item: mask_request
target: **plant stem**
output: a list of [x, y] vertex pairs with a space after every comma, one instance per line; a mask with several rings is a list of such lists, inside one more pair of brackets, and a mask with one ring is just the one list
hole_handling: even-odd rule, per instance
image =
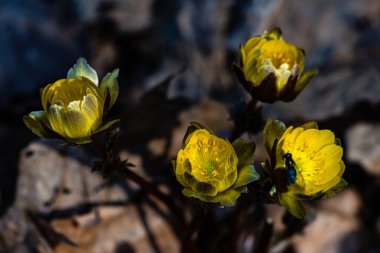
[[255, 120], [260, 121], [261, 121], [261, 114], [258, 114], [257, 103], [258, 102], [256, 99], [252, 98], [245, 106], [241, 113], [238, 116], [235, 122], [234, 128], [233, 129], [229, 138], [228, 138], [231, 143], [241, 136], [241, 135], [249, 129], [246, 128], [251, 128], [252, 125], [257, 122], [251, 122]]
[[255, 237], [255, 241], [252, 253], [268, 253], [273, 234], [273, 222], [268, 220], [269, 219], [265, 219], [263, 223], [262, 227], [258, 234]]
[[188, 225], [181, 239], [181, 252], [184, 253], [195, 253], [199, 252], [196, 242], [192, 238], [193, 234], [197, 231], [203, 219], [202, 219], [204, 215], [204, 211], [202, 207], [198, 207], [197, 211], [195, 213], [192, 218], [191, 222]]
[[[185, 225], [185, 220], [182, 214], [182, 210], [180, 210], [171, 198], [160, 190], [157, 185], [153, 183], [148, 181], [130, 169], [126, 165], [123, 168], [123, 173], [126, 179], [130, 180], [137, 184], [141, 189], [151, 194], [165, 204], [172, 213], [178, 217], [178, 224], [182, 229]], [[93, 138], [93, 142], [97, 150], [100, 154], [105, 162], [111, 165], [117, 164], [121, 163], [120, 159], [113, 150], [107, 150], [106, 145], [95, 138]]]

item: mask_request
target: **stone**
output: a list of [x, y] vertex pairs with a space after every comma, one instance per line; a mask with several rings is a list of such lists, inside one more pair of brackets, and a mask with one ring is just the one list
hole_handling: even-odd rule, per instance
[[[0, 220], [0, 249], [10, 253], [29, 252], [33, 249], [42, 248], [47, 248], [40, 252], [48, 252], [71, 253], [87, 252], [114, 253], [120, 245], [129, 245], [135, 253], [156, 252], [154, 248], [159, 248], [163, 252], [178, 252], [179, 244], [172, 228], [156, 209], [147, 204], [136, 204], [130, 201], [130, 197], [120, 184], [107, 185], [100, 175], [91, 172], [91, 166], [82, 162], [86, 161], [81, 155], [80, 147], [55, 148], [39, 142], [33, 142], [21, 152], [19, 168], [20, 170], [15, 203]], [[54, 249], [48, 244], [37, 223], [27, 213], [51, 215], [44, 222], [49, 229], [61, 235], [69, 241], [79, 246], [75, 247], [63, 241], [54, 245]], [[162, 208], [162, 203], [157, 203], [158, 208]], [[31, 233], [34, 239], [30, 242]]]
[[380, 145], [379, 147], [380, 139], [380, 124], [358, 123], [352, 126], [347, 132], [345, 137], [347, 145], [347, 159], [351, 162], [356, 162], [360, 164], [369, 174], [379, 177], [380, 175]]

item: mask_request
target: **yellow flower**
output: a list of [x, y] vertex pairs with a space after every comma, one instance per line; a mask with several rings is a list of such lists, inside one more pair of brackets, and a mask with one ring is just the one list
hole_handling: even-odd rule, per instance
[[302, 200], [331, 197], [341, 190], [347, 185], [346, 181], [342, 178], [345, 168], [344, 162], [342, 161], [343, 151], [338, 139], [336, 139], [334, 133], [329, 130], [319, 130], [316, 122], [310, 122], [300, 127], [295, 128], [292, 126], [286, 129], [283, 123], [273, 120], [268, 120], [264, 130], [264, 142], [271, 159], [266, 165], [267, 172], [273, 177], [275, 186], [275, 192], [277, 192], [280, 204], [287, 208], [294, 216], [301, 218], [304, 214], [304, 210], [299, 201]]
[[259, 101], [271, 103], [280, 100], [287, 102], [294, 100], [297, 96], [309, 82], [317, 73], [317, 68], [304, 72], [304, 61], [305, 54], [303, 50], [283, 40], [281, 35], [282, 33], [279, 28], [274, 28], [271, 32], [266, 32], [261, 36], [254, 37], [247, 41], [245, 45], [240, 47], [241, 55], [241, 67], [234, 64], [234, 68], [237, 74], [239, 80], [250, 94]]
[[46, 86], [42, 91], [41, 96], [43, 111], [35, 111], [23, 117], [24, 123], [32, 132], [41, 137], [48, 138], [60, 138], [71, 144], [81, 144], [91, 142], [91, 136], [110, 127], [119, 120], [115, 120], [103, 125], [101, 120], [115, 102], [118, 95], [118, 82], [117, 84], [118, 68], [111, 73], [108, 73], [98, 86], [98, 77], [94, 69], [89, 66], [84, 58], [79, 58], [76, 64], [69, 71], [66, 79], [61, 79], [53, 83]]
[[237, 140], [232, 144], [225, 140], [217, 137], [211, 131], [198, 123], [193, 123], [189, 126], [183, 141], [182, 149], [178, 153], [176, 161], [173, 161], [173, 164], [177, 180], [185, 187], [182, 192], [185, 196], [197, 198], [202, 201], [212, 203], [223, 206], [233, 206], [241, 193], [246, 191], [246, 185], [251, 182], [258, 179], [259, 177], [253, 166], [253, 155], [255, 147], [254, 143], [248, 143], [241, 139]]

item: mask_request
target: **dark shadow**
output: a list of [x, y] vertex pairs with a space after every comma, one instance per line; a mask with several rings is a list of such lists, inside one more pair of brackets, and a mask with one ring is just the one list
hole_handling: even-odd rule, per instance
[[121, 242], [119, 242], [116, 247], [114, 251], [114, 253], [134, 253], [136, 252], [131, 244], [125, 241]]
[[151, 230], [146, 217], [146, 213], [141, 204], [139, 204], [138, 206], [137, 204], [137, 209], [139, 216], [144, 228], [149, 240], [151, 246], [154, 250], [157, 253], [161, 253], [161, 251], [157, 242], [155, 236], [152, 232], [152, 230]]

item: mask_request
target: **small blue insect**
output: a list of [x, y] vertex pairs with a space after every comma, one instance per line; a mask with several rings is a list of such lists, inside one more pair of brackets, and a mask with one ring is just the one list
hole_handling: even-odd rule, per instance
[[289, 181], [289, 185], [293, 184], [295, 183], [297, 174], [296, 171], [295, 167], [296, 165], [292, 158], [292, 155], [289, 153], [287, 153], [283, 155], [283, 159], [285, 160], [285, 166], [286, 164], [285, 172]]

